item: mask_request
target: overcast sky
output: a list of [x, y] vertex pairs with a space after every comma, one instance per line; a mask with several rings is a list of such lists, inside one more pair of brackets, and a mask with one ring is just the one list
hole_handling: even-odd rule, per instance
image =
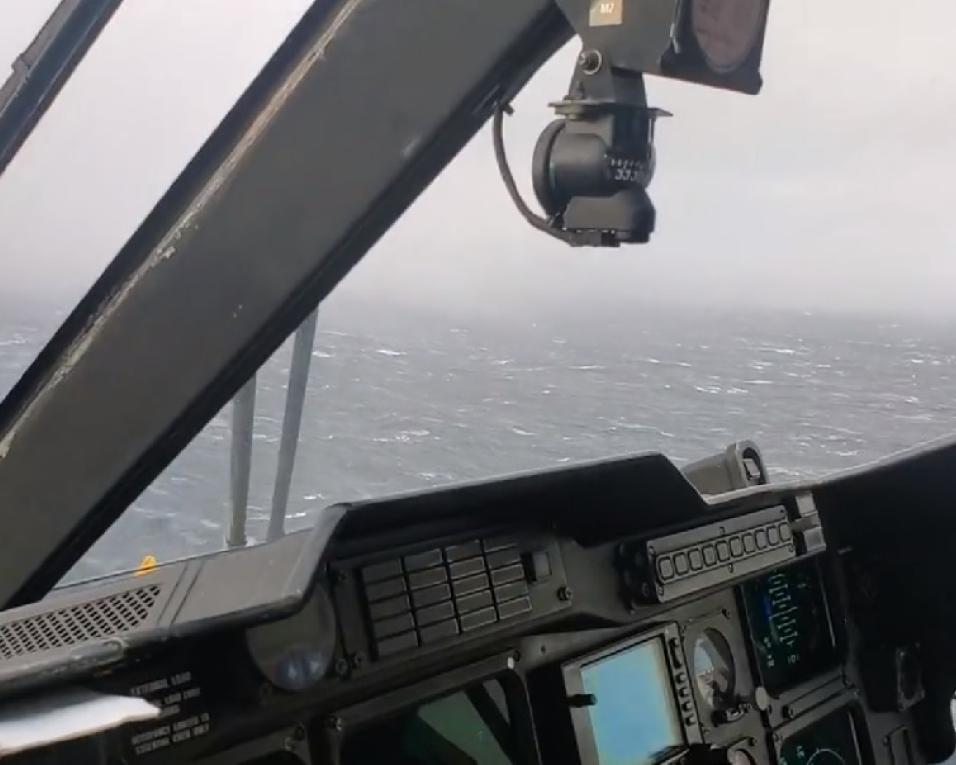
[[[951, 37], [956, 24], [956, 4], [927, 0], [776, 0], [772, 5], [764, 68], [765, 91], [754, 98], [656, 79], [649, 82], [650, 101], [675, 113], [658, 128], [658, 172], [650, 192], [658, 210], [658, 231], [650, 245], [613, 251], [574, 251], [531, 230], [515, 213], [496, 173], [487, 130], [477, 138], [348, 279], [344, 289], [365, 294], [389, 293], [404, 301], [444, 308], [466, 305], [492, 306], [504, 314], [537, 304], [610, 305], [656, 300], [731, 306], [739, 301], [813, 310], [923, 314], [956, 318], [956, 217], [952, 175], [956, 153], [956, 64]], [[8, 290], [58, 295], [64, 303], [77, 299], [128, 237], [307, 6], [306, 0], [127, 0], [22, 152], [0, 179], [0, 283]], [[505, 125], [515, 172], [530, 197], [527, 168], [534, 139], [550, 117], [545, 104], [564, 94], [575, 50], [566, 49], [543, 69], [517, 101], [517, 115]], [[0, 63], [14, 60], [55, 5], [54, 0], [2, 0]]]

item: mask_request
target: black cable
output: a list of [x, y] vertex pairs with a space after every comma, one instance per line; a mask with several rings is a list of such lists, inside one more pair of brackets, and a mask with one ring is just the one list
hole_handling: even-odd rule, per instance
[[498, 168], [506, 188], [512, 200], [520, 213], [531, 226], [573, 246], [582, 245], [581, 237], [572, 232], [568, 232], [558, 228], [550, 221], [534, 213], [524, 201], [517, 187], [509, 166], [505, 152], [503, 136], [503, 117], [506, 112], [510, 115], [513, 111], [512, 106], [505, 104], [499, 104], [495, 111], [493, 119], [493, 139], [494, 151]]

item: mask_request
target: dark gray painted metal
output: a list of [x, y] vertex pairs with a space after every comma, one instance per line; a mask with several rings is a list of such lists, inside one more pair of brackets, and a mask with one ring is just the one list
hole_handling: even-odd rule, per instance
[[67, 679], [115, 663], [143, 645], [168, 643], [171, 639], [222, 628], [268, 621], [292, 614], [301, 608], [316, 582], [321, 558], [347, 509], [343, 506], [328, 507], [312, 529], [290, 534], [272, 543], [228, 551], [161, 566], [144, 576], [127, 576], [95, 585], [66, 588], [39, 603], [9, 610], [0, 616], [0, 625], [36, 617], [56, 610], [89, 603], [131, 587], [160, 585], [162, 593], [147, 619], [119, 636], [94, 638], [52, 650], [26, 654], [0, 662], [0, 699], [25, 689]]
[[312, 312], [295, 333], [280, 443], [267, 539], [271, 542], [284, 534], [284, 523], [299, 437], [317, 323], [317, 310]]
[[491, 4], [477, 0], [317, 0], [280, 50], [0, 406], [0, 525], [5, 541], [0, 566], [0, 603], [7, 606], [40, 598], [310, 312], [489, 117], [496, 99], [511, 95], [571, 33], [552, 0], [515, 0]]
[[62, 0], [30, 45], [13, 63], [13, 72], [0, 89], [0, 175], [14, 157], [119, 5], [122, 0]]
[[231, 509], [226, 538], [227, 547], [240, 547], [246, 544], [246, 529], [249, 487], [250, 483], [257, 379], [254, 373], [238, 392], [233, 400], [230, 467]]

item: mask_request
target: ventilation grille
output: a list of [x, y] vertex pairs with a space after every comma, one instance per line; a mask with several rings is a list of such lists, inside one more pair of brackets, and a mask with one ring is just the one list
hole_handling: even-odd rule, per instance
[[156, 603], [161, 590], [159, 583], [118, 593], [92, 601], [32, 616], [5, 624], [0, 624], [0, 659], [7, 660], [20, 656], [71, 646], [92, 640], [129, 632], [144, 621]]

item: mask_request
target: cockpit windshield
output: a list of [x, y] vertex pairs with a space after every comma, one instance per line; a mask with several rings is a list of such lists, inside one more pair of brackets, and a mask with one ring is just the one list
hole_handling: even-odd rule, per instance
[[[667, 81], [649, 80], [650, 99], [678, 116], [658, 126], [658, 235], [645, 249], [614, 251], [573, 250], [535, 234], [514, 213], [493, 163], [489, 133], [482, 132], [321, 306], [307, 348], [308, 375], [297, 375], [291, 337], [250, 380], [254, 406], [227, 404], [66, 577], [70, 581], [137, 567], [146, 555], [162, 561], [221, 549], [230, 535], [236, 502], [237, 430], [252, 415], [245, 540], [257, 544], [268, 537], [289, 391], [304, 383], [304, 403], [282, 528], [287, 531], [310, 526], [323, 507], [336, 502], [627, 452], [662, 451], [679, 464], [722, 450], [731, 441], [751, 438], [761, 446], [774, 479], [814, 476], [868, 461], [954, 431], [956, 407], [951, 394], [956, 368], [952, 285], [956, 280], [948, 197], [950, 157], [956, 156], [956, 71], [946, 63], [955, 10], [935, 3], [872, 0], [863, 15], [854, 4], [779, 3], [773, 10], [762, 98], [729, 97]], [[0, 399], [11, 388], [76, 301], [97, 277], [309, 5], [308, 0], [221, 0], [177, 6], [146, 0], [124, 4], [34, 135], [0, 181]], [[551, 117], [543, 105], [562, 90], [578, 50], [567, 46], [527, 86], [506, 129], [515, 167], [526, 166], [540, 127]], [[2, 10], [26, 29], [39, 3], [15, 0]], [[28, 40], [0, 35], [0, 59], [11, 62]], [[857, 30], [852, 46], [841, 31], [851, 24]]]

